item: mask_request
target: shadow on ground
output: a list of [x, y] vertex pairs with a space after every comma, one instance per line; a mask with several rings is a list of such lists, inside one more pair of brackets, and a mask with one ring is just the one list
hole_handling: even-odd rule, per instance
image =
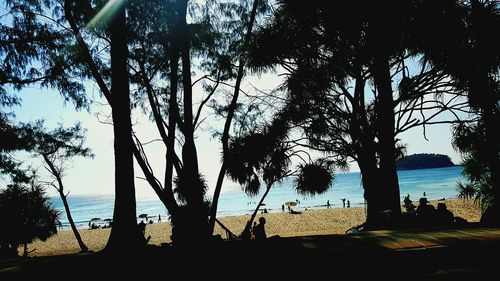
[[243, 280], [253, 279], [336, 280], [340, 278], [382, 280], [474, 280], [487, 277], [491, 280], [497, 280], [500, 274], [496, 256], [500, 249], [500, 229], [471, 225], [458, 228], [435, 228], [400, 231], [371, 231], [345, 235], [314, 236], [282, 238], [274, 237], [262, 242], [248, 241], [217, 241], [208, 246], [192, 248], [164, 247], [151, 246], [139, 252], [118, 255], [104, 252], [23, 259], [17, 258], [0, 261], [0, 280], [24, 280], [28, 279], [51, 280], [85, 279], [96, 280], [139, 277], [138, 280], [157, 279], [181, 280], [220, 279]]

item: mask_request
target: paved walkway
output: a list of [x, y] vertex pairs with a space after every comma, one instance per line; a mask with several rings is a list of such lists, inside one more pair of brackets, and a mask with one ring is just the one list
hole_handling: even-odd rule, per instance
[[485, 244], [490, 243], [500, 243], [500, 228], [476, 227], [472, 226], [459, 228], [424, 229], [405, 231], [398, 231], [384, 230], [363, 232], [347, 235], [352, 239], [360, 239], [365, 240], [364, 243], [372, 243], [377, 246], [392, 250], [406, 250], [423, 248], [446, 247], [458, 246], [471, 243]]

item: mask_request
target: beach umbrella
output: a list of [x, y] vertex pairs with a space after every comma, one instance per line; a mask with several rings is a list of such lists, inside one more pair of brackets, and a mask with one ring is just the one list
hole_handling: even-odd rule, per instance
[[286, 204], [284, 205], [291, 207], [295, 206], [298, 204], [294, 201], [289, 201], [284, 203]]

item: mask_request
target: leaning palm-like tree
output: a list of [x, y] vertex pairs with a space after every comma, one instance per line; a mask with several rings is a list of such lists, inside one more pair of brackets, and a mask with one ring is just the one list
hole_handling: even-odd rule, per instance
[[258, 211], [274, 184], [280, 182], [285, 178], [291, 176], [296, 176], [295, 187], [298, 193], [308, 195], [321, 194], [330, 188], [333, 180], [332, 163], [328, 161], [308, 161], [304, 164], [299, 164], [293, 172], [290, 167], [294, 158], [305, 159], [300, 156], [304, 152], [297, 149], [287, 138], [289, 127], [280, 114], [269, 124], [257, 131], [248, 133], [238, 138], [232, 138], [227, 156], [228, 172], [229, 177], [242, 185], [245, 193], [250, 196], [257, 196], [261, 189], [261, 179], [264, 183], [266, 188], [250, 218], [247, 222], [241, 236], [245, 239], [250, 238], [250, 229]]

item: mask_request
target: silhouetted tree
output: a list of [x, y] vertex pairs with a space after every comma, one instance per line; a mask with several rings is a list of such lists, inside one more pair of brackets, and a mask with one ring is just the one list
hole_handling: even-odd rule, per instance
[[485, 126], [481, 125], [481, 120], [476, 124], [461, 124], [454, 127], [453, 145], [462, 155], [463, 174], [467, 179], [467, 183], [457, 182], [458, 197], [465, 199], [472, 199], [480, 205], [483, 212], [492, 207], [494, 196], [494, 191], [491, 180], [489, 165], [486, 159], [489, 152], [485, 143]]
[[[241, 55], [239, 59], [238, 71], [237, 72], [234, 90], [232, 98], [227, 110], [227, 115], [225, 121], [224, 128], [221, 137], [223, 160], [220, 169], [212, 201], [212, 207], [210, 211], [209, 232], [213, 233], [215, 225], [215, 221], [217, 213], [218, 200], [219, 198], [227, 168], [227, 164], [224, 159], [226, 160], [229, 149], [229, 137], [230, 129], [236, 109], [242, 81], [244, 74], [244, 69], [245, 65], [244, 56]], [[247, 25], [247, 29], [245, 35], [242, 49], [246, 48], [250, 40], [253, 27], [255, 23], [258, 5], [262, 5], [259, 0], [254, 0]]]
[[43, 126], [43, 122], [38, 122], [37, 127], [36, 141], [37, 141], [36, 155], [42, 157], [45, 162], [47, 171], [49, 172], [53, 180], [49, 184], [57, 190], [63, 203], [68, 221], [82, 252], [88, 251], [88, 248], [83, 241], [73, 220], [67, 198], [69, 191], [65, 193], [63, 182], [64, 173], [67, 168], [67, 164], [74, 156], [95, 157], [89, 148], [84, 147], [85, 135], [85, 131], [79, 123], [70, 128], [64, 128], [61, 126], [51, 131], [47, 131]]
[[12, 179], [15, 182], [22, 182], [26, 183], [29, 182], [30, 178], [27, 174], [26, 168], [22, 167], [20, 162], [14, 157], [12, 153], [18, 151], [29, 151], [33, 149], [35, 145], [33, 134], [33, 128], [31, 124], [16, 124], [5, 112], [0, 112], [0, 137], [2, 140], [0, 143], [0, 175], [4, 176], [5, 175]]
[[[221, 85], [227, 86], [229, 81], [236, 79], [228, 105], [223, 105], [223, 110], [219, 111], [225, 120], [224, 131], [220, 134], [224, 149], [228, 140], [230, 127], [236, 110], [242, 105], [238, 103], [240, 86], [244, 72], [244, 62], [241, 55], [245, 44], [245, 36], [250, 36], [251, 28], [258, 12], [266, 9], [263, 1], [244, 1], [240, 3], [208, 1], [202, 5], [188, 6], [188, 1], [175, 1], [171, 2], [159, 1], [160, 10], [146, 2], [133, 3], [130, 14], [133, 39], [131, 43], [131, 81], [140, 88], [134, 98], [134, 102], [148, 112], [155, 123], [166, 150], [166, 167], [163, 182], [158, 179], [148, 161], [147, 156], [138, 135], [135, 139], [136, 148], [134, 154], [146, 178], [167, 208], [173, 220], [179, 222], [175, 218], [178, 207], [183, 206], [183, 216], [190, 214], [197, 217], [188, 218], [187, 231], [182, 231], [180, 224], [174, 230], [193, 236], [191, 240], [201, 242], [213, 233], [213, 224], [208, 224], [207, 213], [205, 206], [206, 190], [198, 177], [198, 156], [194, 140], [196, 135], [195, 131], [205, 119], [202, 114], [204, 107], [214, 100], [216, 92], [223, 94], [225, 90], [219, 91]], [[225, 172], [223, 163], [214, 195], [211, 219], [215, 219], [216, 207]], [[197, 82], [206, 94], [197, 110], [193, 111], [193, 95]], [[175, 168], [176, 179], [176, 194], [182, 194], [184, 200], [178, 200], [174, 196], [172, 182]], [[207, 74], [193, 82], [191, 77], [194, 70], [202, 71]], [[177, 154], [176, 138], [183, 151]], [[234, 60], [240, 61], [239, 65], [234, 68]], [[190, 23], [186, 23], [186, 17], [192, 18]], [[158, 21], [152, 25], [151, 17]], [[248, 3], [253, 3], [252, 8], [248, 9]], [[200, 58], [203, 62], [197, 63]], [[223, 97], [217, 99], [221, 102]]]
[[137, 226], [133, 160], [131, 112], [130, 105], [129, 77], [128, 66], [128, 54], [126, 18], [126, 7], [127, 1], [114, 2], [114, 8], [115, 14], [111, 15], [112, 19], [109, 27], [110, 33], [111, 84], [112, 108], [112, 112], [114, 135], [115, 181], [115, 201], [113, 217], [113, 225], [107, 245], [105, 249], [124, 251], [141, 245], [143, 241], [143, 237]]
[[[226, 156], [227, 170], [229, 176], [243, 186], [244, 192], [251, 196], [255, 196], [259, 194], [261, 186], [261, 177], [264, 182], [266, 189], [250, 218], [246, 224], [242, 234], [249, 233], [256, 215], [269, 192], [274, 184], [290, 176], [296, 176], [295, 187], [298, 193], [306, 195], [312, 195], [324, 193], [331, 187], [334, 176], [332, 170], [333, 162], [323, 159], [305, 161], [302, 156], [311, 158], [307, 153], [297, 148], [293, 140], [287, 139], [290, 128], [286, 121], [279, 114], [272, 122], [256, 130], [248, 132], [241, 136], [231, 138]], [[299, 164], [294, 172], [289, 167], [295, 157], [306, 163]]]
[[21, 181], [28, 182], [30, 178], [26, 176], [24, 170], [12, 156], [11, 152], [22, 150], [32, 150], [35, 144], [33, 140], [33, 127], [29, 124], [23, 124], [15, 122], [15, 114], [8, 112], [8, 108], [21, 105], [21, 99], [16, 95], [16, 91], [20, 90], [27, 86], [37, 84], [44, 88], [59, 88], [65, 102], [72, 101], [76, 108], [88, 108], [88, 99], [80, 91], [83, 87], [73, 81], [72, 72], [65, 72], [65, 66], [71, 62], [62, 60], [60, 55], [65, 49], [67, 43], [64, 34], [52, 32], [50, 23], [41, 24], [36, 16], [43, 8], [41, 1], [13, 1], [5, 2], [3, 19], [0, 26], [0, 103], [2, 107], [0, 111], [0, 139], [0, 173], [10, 175], [17, 182]]
[[[260, 30], [254, 41], [251, 56], [251, 65], [258, 69], [280, 65], [289, 75], [285, 85], [288, 116], [297, 125], [303, 127], [311, 147], [333, 154], [347, 166], [348, 157], [354, 159], [360, 167], [368, 208], [367, 222], [375, 226], [384, 210], [391, 210], [396, 215], [400, 213], [398, 184], [395, 161], [403, 152], [401, 145], [397, 145], [397, 134], [417, 126], [453, 122], [449, 120], [433, 120], [443, 111], [463, 111], [464, 103], [459, 100], [459, 95], [444, 100], [442, 94], [459, 94], [444, 72], [432, 68], [424, 61], [418, 70], [410, 70], [407, 66], [410, 61], [415, 59], [414, 54], [408, 46], [413, 17], [410, 1], [391, 1], [382, 3], [383, 13], [372, 13], [381, 4], [370, 1], [345, 1], [337, 3], [335, 7], [320, 3], [294, 3], [286, 1], [279, 1], [269, 24]], [[392, 84], [399, 83], [397, 93]], [[372, 93], [366, 92], [367, 86], [371, 86]]]
[[44, 241], [51, 236], [57, 233], [57, 226], [60, 225], [59, 218], [61, 214], [51, 206], [45, 193], [42, 187], [34, 182], [34, 177], [29, 186], [23, 184], [15, 183], [0, 190], [0, 213], [9, 215], [4, 216], [2, 223], [5, 226], [0, 233], [0, 253], [8, 255], [17, 254], [17, 249], [20, 244], [24, 246], [23, 256], [28, 256], [28, 251], [27, 244], [32, 242], [37, 239]]
[[423, 7], [422, 11], [428, 10], [428, 6], [438, 12], [428, 15], [426, 26], [434, 26], [438, 22], [447, 29], [436, 30], [432, 36], [427, 36], [422, 44], [421, 51], [428, 60], [451, 75], [452, 79], [463, 89], [468, 92], [468, 101], [472, 109], [482, 119], [478, 125], [484, 126], [484, 130], [478, 128], [484, 138], [483, 144], [485, 158], [481, 158], [487, 163], [493, 195], [488, 216], [484, 221], [495, 224], [500, 224], [500, 182], [499, 137], [495, 131], [495, 127], [499, 119], [499, 95], [500, 83], [498, 78], [500, 61], [500, 43], [495, 40], [495, 35], [491, 32], [500, 26], [500, 17], [498, 1], [486, 1], [472, 0], [468, 1], [446, 1], [434, 3], [430, 1]]

